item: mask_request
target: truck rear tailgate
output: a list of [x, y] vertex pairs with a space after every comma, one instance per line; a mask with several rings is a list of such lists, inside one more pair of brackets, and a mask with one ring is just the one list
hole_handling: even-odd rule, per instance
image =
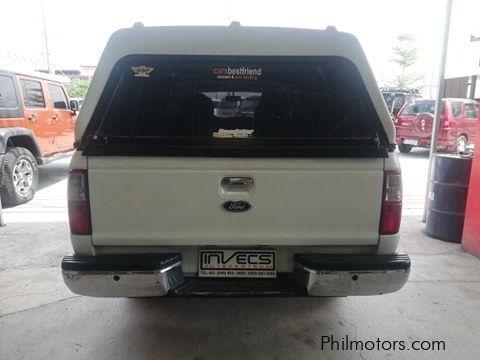
[[[331, 158], [309, 159], [254, 158], [248, 159], [222, 158], [142, 157], [107, 157], [95, 156], [88, 159], [88, 175], [93, 229], [92, 236], [93, 244], [103, 246], [128, 245], [132, 246], [179, 245], [372, 245], [378, 244], [378, 232], [381, 205], [384, 158], [356, 159], [337, 159]], [[224, 177], [250, 177], [254, 182], [248, 191], [229, 193], [222, 188], [221, 182]], [[246, 212], [229, 212], [221, 206], [229, 200], [243, 200], [252, 205]]]

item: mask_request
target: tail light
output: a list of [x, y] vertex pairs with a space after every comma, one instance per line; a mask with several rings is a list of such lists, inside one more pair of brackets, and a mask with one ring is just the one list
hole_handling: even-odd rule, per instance
[[448, 118], [449, 117], [441, 117], [440, 120], [440, 128], [444, 129], [451, 128], [451, 123]]
[[451, 128], [451, 122], [447, 119], [442, 119], [444, 120], [440, 123], [440, 127], [444, 129], [449, 128]]
[[388, 235], [398, 233], [401, 221], [402, 205], [402, 184], [400, 172], [385, 172], [384, 176], [383, 193], [381, 215], [379, 231], [380, 235]]
[[79, 235], [90, 235], [92, 231], [89, 200], [88, 187], [88, 175], [87, 170], [71, 170], [68, 175], [68, 206], [70, 229], [72, 234]]

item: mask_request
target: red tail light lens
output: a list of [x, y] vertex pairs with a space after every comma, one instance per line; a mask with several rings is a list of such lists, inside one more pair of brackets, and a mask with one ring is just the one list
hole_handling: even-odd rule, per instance
[[439, 118], [440, 128], [442, 129], [446, 129], [444, 128], [450, 129], [452, 125], [451, 121], [450, 121], [448, 116], [444, 114], [441, 114]]
[[396, 172], [385, 172], [384, 178], [382, 206], [379, 233], [382, 235], [389, 235], [398, 233], [401, 221], [402, 205], [402, 182], [400, 173]]
[[72, 234], [79, 235], [90, 235], [92, 231], [88, 188], [88, 175], [87, 170], [70, 170], [68, 177], [68, 206], [70, 229]]

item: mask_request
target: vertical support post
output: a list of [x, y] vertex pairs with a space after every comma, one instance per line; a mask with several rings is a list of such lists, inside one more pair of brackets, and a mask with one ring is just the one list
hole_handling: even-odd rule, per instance
[[48, 73], [51, 73], [52, 69], [51, 70], [50, 57], [47, 30], [45, 14], [44, 5], [44, 0], [41, 0], [41, 1], [42, 21], [43, 25], [44, 38], [46, 55], [46, 61]]
[[425, 222], [426, 218], [429, 199], [430, 186], [431, 182], [431, 178], [433, 171], [433, 157], [437, 151], [437, 146], [440, 123], [439, 119], [441, 114], [440, 113], [442, 104], [442, 100], [445, 90], [445, 70], [449, 36], [450, 20], [451, 18], [452, 0], [446, 0], [445, 17], [445, 22], [443, 34], [442, 54], [441, 55], [438, 79], [438, 89], [436, 99], [434, 117], [430, 149], [426, 189], [424, 204], [424, 209], [422, 221]]

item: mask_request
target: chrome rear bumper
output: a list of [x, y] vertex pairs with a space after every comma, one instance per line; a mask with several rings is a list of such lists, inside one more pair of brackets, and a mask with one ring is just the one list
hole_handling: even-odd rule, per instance
[[296, 254], [294, 260], [296, 265], [294, 275], [298, 282], [304, 286], [309, 296], [354, 296], [377, 295], [395, 292], [401, 289], [408, 280], [410, 271], [410, 259], [406, 254], [396, 255], [370, 256], [348, 255], [338, 255]]
[[82, 295], [100, 297], [142, 297], [165, 296], [179, 297], [196, 296], [342, 296], [377, 295], [398, 291], [408, 280], [410, 269], [410, 260], [407, 255], [342, 255], [298, 254], [294, 255], [295, 269], [292, 274], [281, 274], [275, 279], [239, 279], [184, 277], [181, 265], [181, 254], [169, 254], [77, 256], [66, 256], [61, 263], [64, 281], [72, 292]]
[[62, 265], [62, 274], [65, 283], [71, 291], [77, 294], [96, 297], [146, 297], [165, 296], [174, 288], [184, 281], [180, 254], [159, 254], [149, 255], [133, 255], [67, 256], [63, 258]]

